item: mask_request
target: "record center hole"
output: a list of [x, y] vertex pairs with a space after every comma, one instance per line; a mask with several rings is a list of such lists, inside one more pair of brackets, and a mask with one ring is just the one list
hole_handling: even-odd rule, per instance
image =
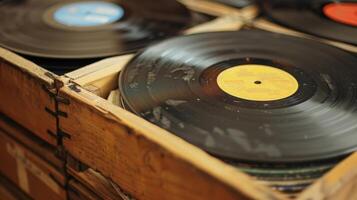
[[253, 83], [260, 85], [258, 84], [262, 84], [262, 82], [258, 80]]

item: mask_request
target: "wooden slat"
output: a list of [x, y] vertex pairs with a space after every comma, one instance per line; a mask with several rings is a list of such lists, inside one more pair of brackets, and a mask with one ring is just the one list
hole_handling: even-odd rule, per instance
[[98, 95], [103, 97], [108, 96], [111, 90], [118, 85], [118, 80], [119, 72], [122, 68], [134, 55], [130, 54], [128, 55], [120, 56], [104, 59], [98, 62], [94, 63], [76, 71], [66, 74], [63, 78], [64, 83], [68, 78], [72, 82], [82, 86], [92, 92]]
[[49, 144], [42, 140], [31, 132], [25, 129], [15, 122], [7, 117], [0, 113], [0, 131], [15, 140], [20, 144], [29, 149], [35, 154], [53, 166], [63, 173], [65, 168], [64, 163], [61, 159], [56, 156], [57, 148]]
[[18, 187], [6, 178], [4, 177], [0, 174], [0, 200], [31, 200], [31, 198], [20, 190]]
[[[90, 191], [96, 195], [98, 199], [109, 200], [126, 200], [122, 198], [124, 197], [125, 199], [125, 194], [123, 194], [117, 186], [108, 179], [104, 177], [99, 173], [91, 169], [90, 168], [82, 172], [78, 172], [70, 168], [68, 168], [68, 173], [76, 180], [77, 184], [81, 184], [83, 188], [84, 187], [89, 191]], [[86, 193], [90, 193], [88, 192], [84, 192], [83, 196]]]
[[0, 128], [0, 158], [1, 162], [0, 167], [0, 172], [25, 192], [30, 197], [37, 200], [45, 200], [49, 199], [58, 200], [66, 200], [66, 192], [64, 188], [66, 181], [66, 177], [53, 166], [34, 153], [29, 149], [8, 135]]
[[[77, 84], [85, 83], [94, 81], [103, 76], [105, 77], [108, 73], [107, 74], [108, 69], [118, 68], [118, 71], [120, 71], [121, 67], [116, 66], [115, 63], [127, 62], [135, 55], [131, 54], [127, 54], [129, 55], [118, 56], [101, 60], [97, 62], [84, 67], [69, 73], [65, 74], [65, 78], [66, 77], [77, 82]], [[97, 75], [93, 75], [93, 73], [99, 74]], [[113, 71], [109, 70], [110, 74], [111, 73]]]
[[14, 195], [16, 194], [11, 193], [5, 186], [1, 185], [0, 186], [0, 199], [5, 200], [15, 200], [19, 199]]
[[51, 87], [55, 83], [52, 79], [45, 75], [46, 71], [21, 57], [0, 47], [0, 111], [19, 123], [23, 126], [32, 131], [44, 140], [53, 145], [57, 144], [56, 138], [52, 137], [48, 134], [48, 129], [56, 134], [56, 121], [54, 117], [50, 115], [45, 111], [45, 106], [52, 110], [55, 110], [55, 105], [43, 88], [44, 87]]
[[72, 179], [74, 180], [70, 180], [68, 184], [68, 200], [101, 200], [99, 196], [98, 196], [92, 191], [91, 191], [82, 184], [76, 180]]
[[357, 199], [357, 153], [355, 153], [340, 163], [334, 168], [324, 176], [317, 181], [311, 186], [307, 189], [299, 196], [298, 200], [353, 200]]
[[97, 96], [78, 87], [69, 86], [61, 89], [60, 94], [70, 100], [70, 105], [60, 105], [60, 109], [68, 113], [68, 118], [61, 119], [60, 128], [70, 135], [70, 139], [64, 139], [64, 146], [71, 155], [111, 179], [124, 190], [139, 199], [263, 199], [284, 199], [269, 189], [254, 182], [246, 175], [212, 157], [206, 153], [158, 127], [116, 106]]
[[211, 1], [203, 0], [178, 0], [182, 3], [187, 7], [192, 10], [198, 12], [203, 13], [214, 16], [222, 16], [229, 15], [235, 13], [240, 13], [243, 15], [241, 16], [250, 17], [256, 12], [252, 10], [251, 9], [255, 6], [251, 6], [241, 9], [225, 5], [221, 3]]
[[114, 89], [116, 90], [112, 90], [109, 95], [107, 99], [109, 102], [117, 106], [122, 107], [121, 100], [120, 102], [121, 98], [121, 95], [119, 89]]
[[256, 7], [250, 7], [245, 9], [249, 9], [250, 15], [251, 18], [246, 17], [242, 16], [241, 12], [230, 13], [232, 14], [222, 16], [216, 19], [209, 22], [204, 23], [191, 28], [185, 31], [184, 34], [188, 34], [201, 33], [209, 32], [230, 31], [236, 31], [240, 29], [245, 25], [246, 21], [246, 20], [250, 20], [257, 15], [257, 11]]

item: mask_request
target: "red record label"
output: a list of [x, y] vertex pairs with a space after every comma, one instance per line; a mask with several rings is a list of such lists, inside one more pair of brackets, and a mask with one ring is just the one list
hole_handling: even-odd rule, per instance
[[324, 5], [323, 11], [326, 16], [331, 19], [337, 22], [349, 25], [356, 26], [357, 26], [357, 3], [332, 3], [325, 6]]

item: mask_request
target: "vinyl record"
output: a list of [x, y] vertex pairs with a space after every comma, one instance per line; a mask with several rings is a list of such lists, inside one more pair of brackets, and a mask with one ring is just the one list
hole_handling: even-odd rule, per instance
[[269, 0], [265, 1], [261, 1], [264, 12], [269, 17], [275, 22], [293, 29], [306, 33], [321, 37], [351, 44], [357, 45], [357, 1], [315, 0]]
[[242, 171], [255, 177], [260, 180], [269, 181], [295, 181], [300, 180], [302, 181], [309, 180], [321, 177], [321, 176], [336, 165], [342, 159], [336, 159], [328, 161], [320, 162], [315, 162], [299, 164], [299, 163], [287, 165], [259, 165], [239, 163], [233, 163], [229, 161], [225, 160], [224, 161], [233, 166], [234, 166]]
[[226, 32], [199, 34], [179, 37], [171, 39], [150, 47], [135, 57], [122, 71], [119, 83], [126, 107], [135, 113], [214, 155], [234, 160], [242, 161], [282, 163], [310, 161], [331, 158], [349, 153], [357, 149], [357, 126], [356, 122], [357, 112], [357, 58], [342, 50], [311, 40], [254, 30], [236, 32]]
[[228, 6], [232, 6], [238, 8], [243, 8], [245, 7], [253, 4], [253, 0], [213, 0], [211, 1], [216, 1], [216, 2], [228, 5]]
[[189, 11], [184, 6], [173, 0], [158, 0], [152, 1], [130, 0], [112, 1], [108, 0], [104, 1], [94, 1], [68, 0], [64, 1], [56, 0], [6, 0], [0, 6], [0, 45], [7, 48], [22, 54], [41, 57], [70, 59], [91, 58], [123, 54], [135, 51], [153, 42], [178, 33], [191, 23], [191, 16]]

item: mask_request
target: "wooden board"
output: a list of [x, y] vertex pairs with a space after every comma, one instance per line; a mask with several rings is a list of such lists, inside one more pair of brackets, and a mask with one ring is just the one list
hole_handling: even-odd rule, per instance
[[45, 91], [45, 87], [55, 93], [54, 80], [50, 77], [50, 73], [27, 60], [0, 47], [0, 112], [8, 116], [36, 134], [42, 139], [52, 145], [57, 145], [57, 139], [49, 134], [49, 132], [56, 133], [56, 118], [45, 111], [46, 108], [52, 111], [55, 111], [55, 102], [50, 98], [49, 93]]
[[19, 199], [15, 196], [16, 195], [10, 192], [12, 191], [9, 191], [6, 187], [6, 185], [0, 185], [0, 199], [7, 200], [15, 200]]
[[[246, 7], [249, 9], [240, 9], [226, 5], [223, 4], [218, 2], [203, 0], [178, 0], [191, 10], [198, 12], [203, 13], [210, 15], [219, 17], [233, 14], [238, 13], [242, 16], [244, 17], [251, 18], [252, 14], [251, 16], [251, 8], [256, 7], [254, 6]], [[256, 10], [256, 8], [253, 9]]]
[[125, 200], [129, 198], [120, 189], [120, 188], [111, 181], [103, 176], [99, 173], [91, 169], [90, 168], [82, 172], [78, 172], [74, 170], [69, 167], [68, 172], [72, 179], [69, 183], [68, 190], [73, 192], [72, 197], [75, 193], [76, 198], [81, 199], [90, 199], [113, 200]]
[[64, 187], [66, 183], [66, 178], [57, 168], [57, 167], [49, 163], [37, 154], [33, 152], [27, 147], [15, 139], [0, 126], [0, 160], [2, 161], [0, 167], [0, 173], [20, 188], [25, 193], [32, 198], [38, 200], [48, 200], [46, 199], [62, 200], [66, 200], [66, 191]]
[[68, 200], [100, 200], [100, 197], [96, 195], [93, 191], [91, 191], [82, 184], [76, 180], [70, 180], [68, 184]]
[[343, 161], [333, 169], [321, 178], [299, 196], [298, 200], [311, 200], [309, 199], [316, 200], [353, 200], [357, 199], [357, 153], [355, 153]]
[[16, 187], [16, 185], [12, 183], [7, 179], [4, 177], [0, 175], [0, 200], [31, 200], [31, 198], [20, 190], [20, 189]]
[[63, 173], [65, 172], [65, 164], [62, 158], [59, 158], [58, 149], [44, 141], [40, 138], [31, 132], [22, 127], [14, 121], [0, 113], [0, 131], [4, 133], [11, 138], [26, 148], [31, 150], [35, 154], [42, 159], [53, 166], [59, 171]]

